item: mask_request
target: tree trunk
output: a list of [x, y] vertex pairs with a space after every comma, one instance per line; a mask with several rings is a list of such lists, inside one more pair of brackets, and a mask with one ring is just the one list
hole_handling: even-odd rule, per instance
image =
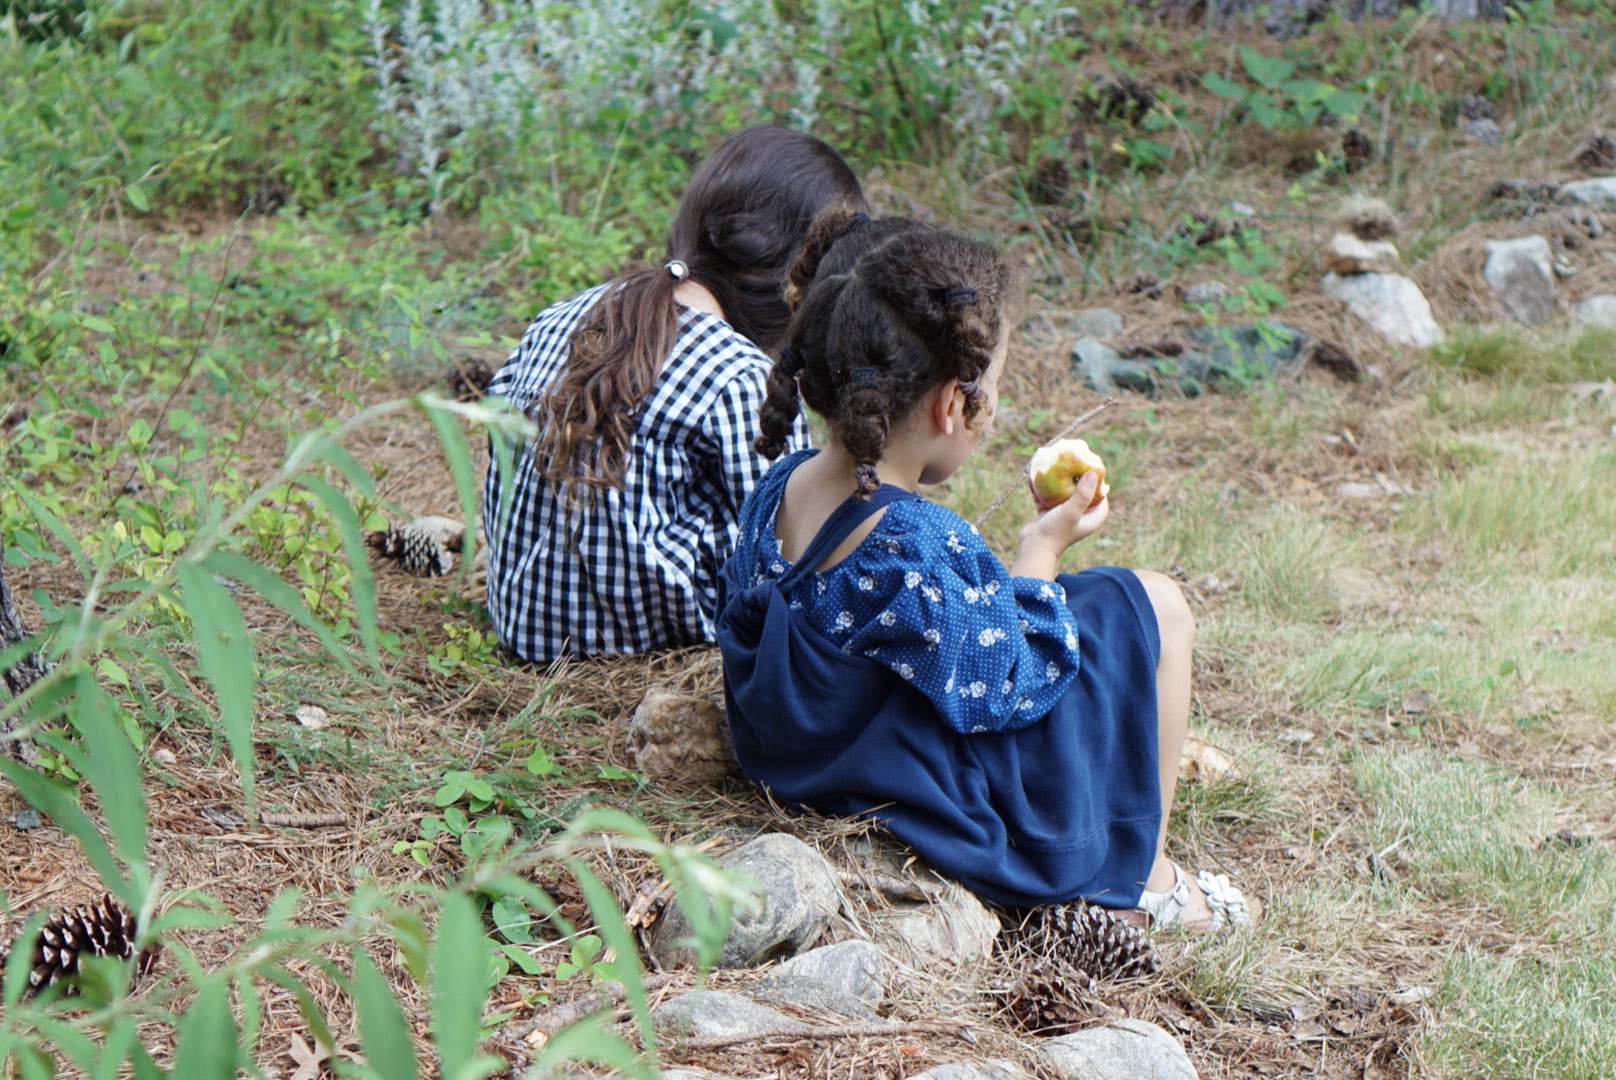
[[[30, 635], [15, 607], [11, 590], [5, 576], [4, 541], [0, 536], [0, 649], [7, 648], [27, 639]], [[31, 685], [50, 671], [50, 666], [40, 653], [30, 653], [4, 671], [4, 680], [12, 695], [20, 695]], [[31, 765], [39, 760], [31, 739], [0, 739], [0, 751]], [[0, 725], [0, 735], [9, 734], [9, 724]]]

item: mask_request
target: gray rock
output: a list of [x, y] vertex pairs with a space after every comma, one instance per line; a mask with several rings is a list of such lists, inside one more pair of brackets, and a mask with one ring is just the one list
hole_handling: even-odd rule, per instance
[[[822, 935], [842, 901], [836, 876], [823, 856], [795, 837], [767, 833], [719, 860], [721, 867], [747, 875], [759, 884], [761, 903], [757, 912], [738, 911], [717, 962], [720, 967], [752, 966], [797, 953]], [[694, 962], [695, 955], [688, 942], [694, 932], [686, 915], [675, 905], [667, 910], [654, 931], [650, 949], [661, 964], [672, 967]]]
[[1578, 320], [1591, 326], [1616, 329], [1616, 295], [1603, 294], [1588, 298], [1579, 303], [1574, 310]]
[[1442, 331], [1435, 321], [1428, 301], [1415, 283], [1403, 275], [1370, 273], [1343, 276], [1329, 273], [1323, 280], [1322, 289], [1327, 296], [1345, 303], [1353, 314], [1366, 322], [1391, 343], [1427, 347], [1442, 341]]
[[1084, 338], [1110, 338], [1121, 334], [1126, 326], [1123, 317], [1112, 309], [1100, 307], [1079, 311], [1068, 322], [1067, 331]]
[[1386, 240], [1366, 241], [1350, 233], [1335, 234], [1325, 248], [1323, 256], [1327, 269], [1331, 272], [1339, 274], [1380, 273], [1394, 273], [1398, 270], [1399, 257], [1396, 247]]
[[1486, 245], [1488, 254], [1483, 270], [1484, 279], [1497, 295], [1510, 315], [1526, 325], [1545, 322], [1553, 311], [1555, 296], [1553, 257], [1548, 241], [1540, 234], [1503, 241], [1488, 241]]
[[879, 949], [870, 942], [852, 940], [813, 949], [788, 960], [765, 980], [804, 979], [818, 982], [870, 1005], [878, 1004], [884, 996], [885, 963]]
[[1478, 117], [1467, 121], [1463, 128], [1464, 137], [1471, 141], [1489, 145], [1495, 145], [1502, 142], [1504, 138], [1503, 132], [1492, 118]]
[[1233, 200], [1228, 204], [1231, 211], [1237, 218], [1253, 218], [1257, 216], [1258, 212], [1254, 207], [1247, 203], [1237, 200]]
[[1215, 327], [1196, 327], [1185, 334], [1194, 347], [1181, 357], [1180, 362], [1188, 374], [1209, 381], [1224, 379], [1240, 384], [1259, 374], [1271, 373], [1299, 356], [1308, 339], [1302, 332], [1276, 320], [1267, 320], [1262, 323]]
[[953, 965], [968, 966], [987, 958], [1000, 928], [999, 919], [972, 894], [963, 888], [953, 887], [944, 897], [933, 903], [904, 911], [889, 923], [891, 931], [911, 951], [924, 959]]
[[651, 1019], [658, 1030], [695, 1038], [743, 1036], [760, 1036], [797, 1030], [802, 1027], [800, 1022], [738, 994], [721, 991], [693, 991], [668, 1000], [653, 1010]]
[[1183, 303], [1189, 306], [1199, 306], [1219, 303], [1229, 295], [1230, 289], [1220, 281], [1208, 281], [1191, 286], [1184, 291]]
[[24, 831], [40, 827], [43, 821], [40, 816], [33, 808], [23, 808], [11, 816], [11, 823], [16, 829]]
[[1562, 201], [1601, 210], [1616, 211], [1616, 175], [1567, 183], [1560, 188], [1559, 197]]
[[994, 1059], [986, 1061], [957, 1062], [940, 1065], [913, 1076], [909, 1080], [1027, 1080], [1028, 1074], [1020, 1066], [1006, 1059]]
[[766, 1004], [787, 1006], [803, 1010], [834, 1013], [861, 1020], [878, 1020], [880, 1016], [861, 999], [839, 988], [816, 979], [790, 975], [774, 975], [747, 988], [745, 992], [755, 1001]]
[[1159, 1027], [1137, 1019], [1124, 1019], [1108, 1025], [1095, 1027], [1047, 1040], [1038, 1049], [1039, 1056], [1063, 1080], [1198, 1080], [1198, 1074], [1180, 1043]]
[[1123, 389], [1149, 394], [1156, 390], [1155, 363], [1123, 359], [1116, 350], [1090, 338], [1084, 338], [1074, 346], [1072, 364], [1074, 372], [1090, 387], [1104, 394], [1114, 394]]

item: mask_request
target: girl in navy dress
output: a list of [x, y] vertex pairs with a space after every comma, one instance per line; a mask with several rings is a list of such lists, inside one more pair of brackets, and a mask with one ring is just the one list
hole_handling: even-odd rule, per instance
[[1245, 898], [1220, 874], [1188, 878], [1162, 852], [1189, 710], [1192, 616], [1179, 589], [1164, 575], [1107, 567], [1058, 575], [1060, 553], [1104, 525], [1109, 502], [1088, 509], [1097, 477], [1086, 475], [1072, 498], [1022, 528], [1016, 560], [1007, 570], [968, 522], [914, 492], [948, 478], [989, 432], [1008, 346], [1009, 273], [993, 248], [907, 219], [872, 220], [848, 205], [820, 216], [789, 276], [791, 330], [770, 374], [758, 450], [774, 459], [788, 446], [803, 401], [828, 424], [829, 445], [780, 458], [743, 505], [736, 552], [725, 567], [718, 631], [734, 745], [743, 770], [781, 799], [831, 814], [871, 814], [938, 868], [991, 900], [1022, 907], [1083, 898], [1112, 908], [1141, 908], [1155, 926], [1202, 930], [1250, 919]]

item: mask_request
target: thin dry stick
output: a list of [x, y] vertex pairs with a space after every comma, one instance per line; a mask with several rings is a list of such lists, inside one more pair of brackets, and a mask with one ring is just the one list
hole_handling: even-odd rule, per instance
[[[1109, 398], [1074, 419], [1053, 438], [1042, 445], [1047, 446], [1066, 437], [1082, 425], [1095, 417], [1116, 403], [1116, 398]], [[988, 518], [1008, 499], [1016, 492], [1024, 488], [1030, 466], [1030, 462], [1023, 469], [1021, 475], [1016, 482], [1006, 488], [975, 521], [974, 525], [979, 529]]]
[[[597, 990], [586, 994], [572, 1001], [548, 1010], [513, 1031], [512, 1037], [540, 1047], [553, 1035], [605, 1007], [615, 1007], [626, 998], [626, 989], [620, 981], [609, 981]], [[649, 975], [642, 979], [642, 985], [648, 993], [676, 981], [681, 976], [677, 973], [660, 975]]]
[[781, 1030], [697, 1038], [672, 1042], [670, 1048], [681, 1050], [697, 1050], [716, 1049], [748, 1042], [776, 1039], [811, 1039], [816, 1040], [916, 1034], [942, 1034], [953, 1035], [967, 1041], [974, 1041], [966, 1024], [937, 1021], [917, 1021], [856, 1024], [829, 1026], [796, 1025]]

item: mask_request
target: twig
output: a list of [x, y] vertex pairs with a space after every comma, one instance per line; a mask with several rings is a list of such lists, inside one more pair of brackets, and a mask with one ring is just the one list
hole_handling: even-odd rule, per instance
[[845, 886], [883, 896], [906, 900], [934, 902], [944, 894], [942, 887], [933, 883], [904, 879], [891, 875], [860, 869], [852, 871], [839, 871], [838, 876]]
[[974, 1038], [965, 1024], [939, 1021], [916, 1021], [855, 1024], [831, 1026], [794, 1025], [790, 1027], [769, 1031], [697, 1038], [677, 1041], [670, 1044], [672, 1048], [687, 1050], [716, 1049], [743, 1043], [771, 1039], [809, 1039], [818, 1040], [916, 1034], [949, 1034], [974, 1043]]
[[348, 817], [339, 812], [265, 812], [260, 815], [261, 824], [268, 826], [294, 828], [318, 828], [345, 825]]
[[[622, 1002], [627, 994], [622, 982], [609, 981], [596, 990], [564, 1004], [545, 1011], [513, 1032], [512, 1036], [536, 1047], [541, 1046], [559, 1031], [576, 1023], [602, 1008], [613, 1007]], [[657, 990], [677, 980], [680, 973], [646, 976], [641, 982], [646, 991]]]
[[[1043, 444], [1045, 446], [1064, 438], [1084, 424], [1115, 404], [1117, 399], [1109, 397], [1098, 405], [1077, 417], [1064, 427], [1054, 438]], [[988, 518], [1008, 499], [1017, 491], [1023, 489], [1029, 473], [1030, 460], [1017, 481], [1005, 489], [975, 521], [974, 525], [979, 529]]]

